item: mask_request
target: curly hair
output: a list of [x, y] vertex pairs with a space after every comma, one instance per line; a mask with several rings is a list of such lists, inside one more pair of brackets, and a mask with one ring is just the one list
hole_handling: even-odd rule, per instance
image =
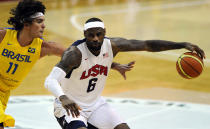
[[14, 15], [8, 19], [8, 24], [12, 25], [15, 29], [19, 31], [23, 29], [24, 25], [24, 23], [27, 23], [32, 24], [33, 19], [29, 17], [32, 15], [38, 12], [42, 12], [44, 15], [45, 11], [46, 8], [45, 7], [42, 3], [42, 2], [35, 0], [21, 0], [15, 8], [11, 9], [10, 14]]

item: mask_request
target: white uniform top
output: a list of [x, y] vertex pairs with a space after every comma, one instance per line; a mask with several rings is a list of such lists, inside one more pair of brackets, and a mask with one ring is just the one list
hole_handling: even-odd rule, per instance
[[66, 95], [76, 103], [81, 106], [84, 107], [90, 107], [90, 106], [95, 104], [98, 99], [99, 99], [104, 88], [106, 79], [108, 75], [109, 70], [110, 70], [113, 58], [113, 54], [110, 40], [106, 38], [105, 37], [102, 45], [100, 54], [97, 56], [94, 55], [89, 51], [85, 42], [85, 40], [80, 40], [74, 43], [73, 45], [77, 47], [80, 51], [82, 55], [81, 63], [79, 67], [73, 70], [70, 76], [70, 78], [66, 78], [62, 79], [60, 83], [63, 90], [65, 94]]

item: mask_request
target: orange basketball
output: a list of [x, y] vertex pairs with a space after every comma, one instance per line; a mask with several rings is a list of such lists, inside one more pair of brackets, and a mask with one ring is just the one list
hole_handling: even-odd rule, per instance
[[176, 68], [179, 74], [183, 77], [189, 79], [197, 77], [202, 73], [203, 69], [204, 66], [203, 61], [196, 53], [190, 52], [185, 52], [187, 53], [183, 53], [178, 59], [176, 63]]

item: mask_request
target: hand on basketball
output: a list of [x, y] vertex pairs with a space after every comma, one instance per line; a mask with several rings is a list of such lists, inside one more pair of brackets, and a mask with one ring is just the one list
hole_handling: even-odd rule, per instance
[[205, 54], [203, 50], [196, 45], [189, 43], [186, 42], [185, 45], [186, 43], [185, 48], [193, 52], [194, 50], [201, 58], [201, 59], [205, 58]]
[[[69, 99], [66, 95], [63, 95], [59, 97], [60, 101], [61, 101], [62, 105], [66, 110], [68, 115], [70, 115], [70, 114], [71, 111], [72, 117], [78, 117], [80, 115], [79, 110], [81, 110], [81, 108], [73, 101]], [[69, 111], [70, 109], [70, 112]]]
[[134, 67], [135, 61], [133, 61], [127, 64], [117, 64], [114, 69], [115, 69], [122, 75], [125, 80], [126, 80], [126, 77], [125, 72], [129, 71]]

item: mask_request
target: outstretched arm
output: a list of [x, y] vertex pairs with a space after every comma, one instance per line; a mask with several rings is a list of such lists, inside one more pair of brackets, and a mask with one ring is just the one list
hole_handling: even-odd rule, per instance
[[66, 49], [65, 47], [58, 43], [54, 42], [49, 42], [43, 41], [42, 46], [40, 57], [43, 57], [49, 55], [47, 56], [53, 55], [60, 56], [60, 58]]
[[114, 57], [118, 52], [129, 51], [145, 51], [156, 52], [170, 50], [175, 49], [179, 49], [184, 48], [191, 51], [196, 51], [199, 55], [201, 58], [205, 58], [205, 54], [203, 50], [201, 49], [196, 45], [186, 42], [176, 42], [161, 40], [129, 40], [122, 38], [110, 38], [112, 44], [112, 48], [114, 53]]

